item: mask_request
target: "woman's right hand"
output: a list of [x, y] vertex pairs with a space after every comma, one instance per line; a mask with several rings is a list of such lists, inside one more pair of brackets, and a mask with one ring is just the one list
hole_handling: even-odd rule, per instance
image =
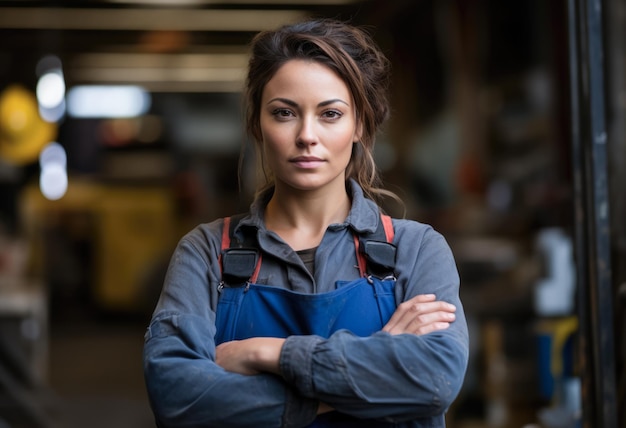
[[420, 335], [426, 334], [435, 331], [446, 329], [455, 319], [455, 315], [456, 307], [450, 303], [436, 300], [435, 294], [418, 295], [400, 304], [396, 309], [394, 313], [382, 330], [394, 335], [406, 333]]

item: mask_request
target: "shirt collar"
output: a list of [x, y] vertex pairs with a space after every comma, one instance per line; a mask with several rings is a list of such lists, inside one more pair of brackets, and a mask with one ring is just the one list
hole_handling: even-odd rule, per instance
[[[347, 185], [348, 192], [350, 192], [352, 205], [349, 213], [343, 226], [349, 226], [358, 234], [373, 232], [376, 228], [379, 220], [380, 210], [375, 202], [365, 197], [362, 189], [358, 183], [353, 179], [349, 179]], [[274, 188], [272, 187], [259, 194], [251, 204], [249, 215], [242, 219], [237, 229], [241, 226], [250, 226], [260, 230], [265, 230], [264, 216], [265, 208], [270, 199], [273, 194]]]

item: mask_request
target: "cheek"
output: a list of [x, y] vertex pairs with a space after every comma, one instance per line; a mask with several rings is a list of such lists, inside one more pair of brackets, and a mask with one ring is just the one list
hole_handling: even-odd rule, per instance
[[263, 152], [267, 155], [271, 155], [280, 151], [280, 144], [277, 140], [275, 135], [270, 132], [262, 132], [262, 148]]
[[347, 155], [345, 156], [351, 157], [355, 143], [356, 139], [354, 133], [350, 132], [346, 132], [342, 139], [342, 144], [340, 148], [337, 149], [341, 151], [341, 153]]
[[273, 142], [272, 132], [261, 122], [259, 128], [260, 142], [261, 150], [265, 153], [270, 153]]
[[274, 170], [278, 160], [282, 155], [285, 150], [282, 145], [280, 140], [280, 136], [267, 130], [266, 130], [261, 133], [262, 137], [260, 144], [260, 148], [263, 158], [264, 158], [263, 163], [272, 170]]

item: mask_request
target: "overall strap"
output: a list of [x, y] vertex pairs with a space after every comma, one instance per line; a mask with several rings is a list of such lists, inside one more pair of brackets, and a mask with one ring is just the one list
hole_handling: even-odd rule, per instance
[[359, 271], [361, 276], [364, 277], [371, 275], [380, 278], [389, 277], [394, 275], [396, 256], [396, 247], [392, 244], [395, 234], [391, 217], [381, 212], [380, 217], [381, 221], [378, 223], [377, 228], [373, 233], [360, 238], [355, 235], [354, 239]]
[[219, 258], [220, 267], [222, 272], [222, 281], [229, 286], [241, 286], [248, 282], [254, 283], [257, 279], [260, 269], [262, 256], [254, 243], [245, 242], [241, 242], [237, 239], [233, 239], [235, 228], [244, 215], [240, 214], [232, 217], [225, 217], [223, 226], [221, 248], [221, 252]]
[[[244, 215], [239, 215], [231, 217], [225, 217], [222, 234], [221, 252], [219, 259], [222, 275], [222, 279], [225, 284], [232, 286], [241, 286], [248, 282], [253, 283], [257, 280], [262, 260], [262, 256], [255, 242], [242, 242], [233, 238], [235, 228]], [[375, 231], [363, 237], [354, 236], [355, 249], [360, 276], [365, 277], [371, 275], [382, 278], [394, 275], [396, 255], [396, 247], [392, 244], [395, 234], [391, 217], [381, 213], [379, 222]]]

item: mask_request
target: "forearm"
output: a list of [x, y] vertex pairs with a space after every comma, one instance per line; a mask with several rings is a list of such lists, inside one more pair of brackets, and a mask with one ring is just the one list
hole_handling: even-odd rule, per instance
[[359, 338], [344, 331], [336, 334], [327, 340], [309, 337], [293, 337], [288, 339], [284, 345], [280, 363], [283, 376], [304, 395], [327, 403], [337, 410], [364, 419], [385, 418], [397, 421], [427, 417], [443, 413], [454, 399], [461, 387], [467, 362], [468, 351], [466, 342], [457, 340], [449, 331], [422, 336], [410, 335], [392, 336], [386, 333], [379, 333], [367, 338]]
[[147, 390], [155, 416], [162, 427], [214, 426], [223, 427], [257, 426], [272, 427], [302, 427], [314, 420], [318, 405], [317, 400], [307, 399], [291, 388], [278, 376], [269, 373], [251, 376], [228, 372], [211, 360], [210, 350], [203, 349], [202, 344], [205, 332], [201, 323], [193, 321], [193, 317], [176, 316], [177, 319], [165, 317], [151, 324], [144, 350], [144, 367]]
[[216, 349], [216, 363], [223, 368], [228, 371], [245, 375], [253, 375], [261, 373], [272, 373], [280, 376], [279, 361], [279, 357], [281, 352], [284, 339], [280, 338], [266, 337], [256, 337], [247, 339], [230, 341], [220, 344]]
[[[220, 344], [216, 349], [216, 363], [227, 371], [243, 375], [250, 376], [257, 375], [261, 373], [269, 373], [277, 375], [281, 375], [279, 366], [280, 356], [285, 339], [279, 338], [257, 337], [253, 338], [233, 341]], [[320, 402], [317, 409], [317, 415], [335, 410], [328, 405]]]

